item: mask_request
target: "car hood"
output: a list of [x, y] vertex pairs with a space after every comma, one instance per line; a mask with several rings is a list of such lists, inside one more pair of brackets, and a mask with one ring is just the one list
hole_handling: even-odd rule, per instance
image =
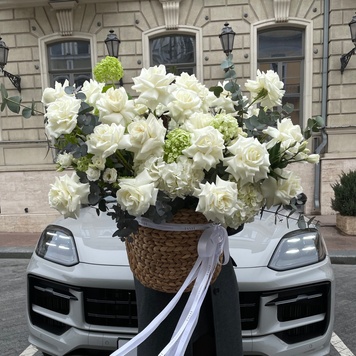
[[[125, 247], [125, 243], [118, 238], [112, 236], [116, 227], [114, 221], [103, 212], [98, 216], [95, 208], [88, 207], [81, 210], [81, 215], [79, 220], [69, 218], [65, 219], [61, 217], [54, 223], [70, 230], [75, 238], [75, 242], [77, 247], [79, 260], [84, 263], [103, 265], [123, 265], [127, 266], [128, 262]], [[298, 229], [296, 222], [279, 216], [277, 220], [274, 212], [264, 212], [261, 218], [256, 216], [254, 223], [245, 224], [244, 229], [238, 233], [229, 237], [230, 254], [236, 263], [238, 268], [260, 267], [267, 266], [271, 258], [274, 251], [280, 240], [287, 232]]]

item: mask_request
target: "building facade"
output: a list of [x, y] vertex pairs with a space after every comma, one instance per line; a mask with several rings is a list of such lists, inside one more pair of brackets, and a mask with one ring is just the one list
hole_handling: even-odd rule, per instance
[[[331, 209], [332, 185], [342, 172], [356, 169], [356, 58], [352, 58], [342, 74], [340, 68], [340, 56], [354, 48], [348, 24], [356, 10], [355, 0], [128, 0], [124, 1], [66, 0], [0, 0], [0, 32], [2, 39], [10, 49], [6, 71], [21, 77], [21, 94], [24, 105], [40, 101], [43, 89], [65, 79], [78, 85], [91, 76], [91, 71], [95, 64], [107, 55], [105, 40], [110, 30], [114, 31], [121, 41], [119, 56], [125, 70], [123, 84], [129, 93], [133, 77], [139, 75], [142, 68], [162, 63], [172, 70], [193, 73], [209, 87], [224, 79], [224, 72], [220, 66], [225, 57], [218, 37], [226, 21], [236, 33], [233, 55], [239, 84], [243, 85], [247, 79], [254, 78], [258, 68], [262, 70], [272, 69], [278, 72], [285, 85], [286, 92], [285, 101], [294, 104], [293, 121], [304, 127], [310, 117], [320, 115], [325, 119], [326, 129], [311, 139], [311, 149], [321, 154], [321, 161], [317, 166], [301, 165], [295, 167], [302, 177], [304, 190], [309, 198], [304, 212], [313, 215], [326, 215], [336, 213]], [[47, 194], [55, 176], [54, 153], [46, 139], [42, 114], [28, 119], [5, 110], [0, 115], [0, 231], [40, 231], [58, 215], [48, 204]], [[0, 80], [5, 86], [10, 96], [19, 94], [8, 78], [1, 76]], [[39, 103], [36, 109], [44, 111]]]

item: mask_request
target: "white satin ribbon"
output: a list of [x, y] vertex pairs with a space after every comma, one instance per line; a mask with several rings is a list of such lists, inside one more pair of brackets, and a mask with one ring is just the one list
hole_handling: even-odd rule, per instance
[[152, 223], [149, 219], [143, 218], [138, 218], [139, 225], [165, 231], [181, 231], [204, 230], [199, 240], [197, 248], [198, 252], [198, 258], [189, 274], [179, 290], [174, 297], [160, 313], [151, 322], [148, 326], [128, 342], [109, 356], [123, 356], [133, 350], [150, 336], [154, 331], [169, 314], [173, 309], [188, 286], [195, 280], [193, 288], [170, 341], [158, 356], [170, 356], [183, 355], [186, 349], [192, 334], [198, 321], [200, 309], [205, 297], [216, 267], [219, 262], [220, 254], [224, 254], [223, 265], [229, 261], [229, 256], [228, 235], [226, 229], [220, 225], [214, 224], [175, 224], [171, 223], [159, 224]]

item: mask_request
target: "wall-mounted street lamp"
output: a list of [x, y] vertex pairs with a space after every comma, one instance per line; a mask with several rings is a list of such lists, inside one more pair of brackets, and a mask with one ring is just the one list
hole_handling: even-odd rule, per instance
[[[114, 32], [114, 30], [110, 30], [108, 35], [104, 42], [106, 42], [105, 43], [109, 56], [112, 57], [118, 58], [119, 52], [119, 47], [121, 42], [117, 36]], [[119, 82], [120, 86], [123, 86], [123, 82], [122, 77]]]
[[8, 57], [9, 49], [6, 45], [4, 41], [3, 42], [1, 36], [0, 38], [0, 70], [3, 72], [4, 76], [8, 77], [9, 79], [18, 91], [21, 92], [21, 78], [18, 76], [12, 74], [4, 70], [5, 65], [6, 67]]
[[[352, 48], [347, 54], [343, 54], [340, 59], [341, 63], [341, 73], [343, 73], [352, 55], [354, 55], [356, 52], [356, 47]], [[354, 45], [355, 47], [356, 45], [356, 15], [354, 15], [350, 23], [349, 24], [351, 34], [351, 38]]]
[[223, 27], [221, 34], [219, 36], [223, 50], [223, 51], [226, 55], [227, 56], [231, 53], [233, 49], [234, 39], [236, 34], [229, 25], [230, 24], [226, 22], [224, 25], [224, 29]]
[[116, 34], [115, 35], [114, 30], [110, 30], [108, 35], [104, 42], [105, 42], [109, 56], [118, 58], [119, 51], [119, 47], [121, 42], [118, 38]]

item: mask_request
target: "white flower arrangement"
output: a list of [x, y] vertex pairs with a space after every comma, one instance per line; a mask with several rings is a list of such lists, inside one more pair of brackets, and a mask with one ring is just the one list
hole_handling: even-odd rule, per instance
[[[74, 173], [56, 178], [49, 192], [49, 204], [66, 217], [78, 217], [81, 204], [95, 205], [101, 211], [110, 213], [117, 222], [118, 230], [116, 234], [124, 238], [135, 230], [134, 217], [145, 216], [156, 222], [168, 221], [177, 209], [187, 207], [204, 214], [209, 221], [234, 229], [252, 220], [262, 207], [280, 204], [289, 204], [302, 190], [300, 179], [292, 172], [285, 169], [292, 162], [318, 163], [318, 155], [310, 154], [306, 140], [312, 131], [317, 131], [317, 120], [311, 119], [304, 134], [299, 126], [293, 124], [289, 116], [291, 110], [288, 106], [278, 112], [274, 108], [281, 105], [283, 83], [273, 71], [262, 72], [258, 71], [256, 80], [248, 80], [245, 86], [251, 93], [252, 100], [251, 104], [241, 93], [239, 86], [231, 80], [210, 89], [200, 83], [194, 75], [167, 73], [164, 65], [141, 70], [140, 76], [133, 78], [134, 84], [132, 88], [138, 95], [131, 100], [124, 87], [116, 88], [91, 80], [78, 89], [56, 83], [55, 88], [48, 88], [43, 91], [42, 102], [46, 106], [45, 121], [46, 133], [56, 144], [58, 150], [57, 169], [61, 171], [69, 168], [74, 169]], [[115, 198], [114, 211], [108, 212], [107, 196]], [[5, 96], [9, 104], [12, 99]]]

